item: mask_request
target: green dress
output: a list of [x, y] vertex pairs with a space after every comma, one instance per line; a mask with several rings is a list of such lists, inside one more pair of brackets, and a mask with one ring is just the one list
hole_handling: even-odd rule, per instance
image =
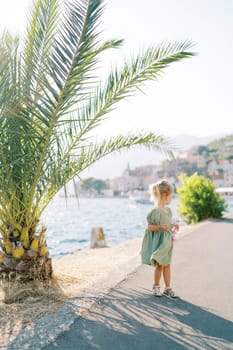
[[[171, 232], [159, 231], [153, 232], [146, 229], [143, 239], [142, 243], [141, 254], [141, 258], [142, 264], [146, 264], [155, 266], [157, 263], [164, 266], [169, 265], [171, 262], [173, 246]], [[160, 208], [153, 208], [147, 216], [147, 221], [152, 223], [155, 225], [171, 225], [172, 213], [170, 208], [166, 208], [166, 211]]]

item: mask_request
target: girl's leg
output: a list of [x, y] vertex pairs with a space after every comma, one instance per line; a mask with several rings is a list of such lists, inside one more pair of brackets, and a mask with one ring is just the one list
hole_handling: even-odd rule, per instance
[[161, 297], [162, 295], [161, 291], [160, 290], [160, 282], [163, 269], [163, 266], [157, 264], [155, 268], [154, 277], [154, 284], [152, 290], [153, 295], [158, 296], [156, 297]]
[[159, 286], [160, 284], [161, 277], [163, 269], [163, 266], [158, 264], [157, 264], [155, 268], [154, 277], [154, 285]]
[[163, 273], [164, 280], [165, 284], [165, 289], [163, 293], [163, 295], [173, 298], [177, 298], [177, 296], [174, 292], [170, 286], [171, 280], [171, 270], [170, 265], [166, 265], [168, 266], [164, 266]]
[[165, 288], [170, 288], [171, 278], [171, 270], [170, 265], [166, 265], [168, 266], [164, 266], [163, 269], [163, 276], [165, 284]]

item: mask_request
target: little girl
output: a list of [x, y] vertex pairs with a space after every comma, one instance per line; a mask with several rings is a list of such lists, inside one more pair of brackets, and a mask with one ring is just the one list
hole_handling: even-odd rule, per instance
[[[161, 180], [151, 186], [151, 197], [157, 205], [156, 207], [151, 210], [147, 216], [148, 225], [142, 243], [141, 255], [142, 263], [155, 266], [154, 280], [154, 284], [152, 289], [153, 295], [160, 297], [163, 295], [175, 298], [177, 297], [172, 289], [170, 285], [171, 279], [171, 271], [170, 266], [173, 247], [171, 225], [172, 213], [170, 208], [166, 207], [171, 201], [173, 189], [172, 185], [166, 180]], [[160, 281], [162, 273], [165, 285], [165, 290], [161, 294], [160, 287]], [[177, 232], [179, 229], [179, 225], [175, 224]]]

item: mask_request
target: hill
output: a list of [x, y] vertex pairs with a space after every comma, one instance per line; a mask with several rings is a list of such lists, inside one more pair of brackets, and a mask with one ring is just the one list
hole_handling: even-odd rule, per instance
[[[89, 170], [82, 173], [82, 178], [91, 177], [105, 179], [123, 175], [122, 174], [129, 163], [131, 169], [140, 166], [144, 166], [148, 164], [160, 164], [166, 157], [160, 153], [156, 151], [149, 151], [139, 148], [135, 148], [135, 149], [124, 151], [120, 154], [115, 154], [108, 156], [104, 159], [99, 161], [94, 165]], [[197, 137], [192, 135], [184, 134], [175, 136], [172, 140], [174, 144], [179, 151], [184, 151], [189, 149], [194, 146], [201, 145], [206, 145], [220, 137], [219, 136]]]
[[224, 160], [233, 159], [233, 134], [220, 138], [215, 140], [207, 144], [206, 146], [202, 145], [197, 146], [192, 148], [191, 151], [192, 154], [198, 154], [204, 156], [205, 160], [209, 162], [213, 160]]

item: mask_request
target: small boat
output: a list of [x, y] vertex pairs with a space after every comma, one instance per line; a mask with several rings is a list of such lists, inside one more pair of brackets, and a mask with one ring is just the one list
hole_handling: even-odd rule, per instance
[[220, 188], [216, 188], [216, 192], [221, 195], [225, 197], [233, 197], [233, 187], [218, 187]]
[[149, 191], [135, 190], [133, 191], [131, 191], [129, 195], [129, 198], [132, 203], [139, 204], [152, 204], [150, 197], [150, 195]]

